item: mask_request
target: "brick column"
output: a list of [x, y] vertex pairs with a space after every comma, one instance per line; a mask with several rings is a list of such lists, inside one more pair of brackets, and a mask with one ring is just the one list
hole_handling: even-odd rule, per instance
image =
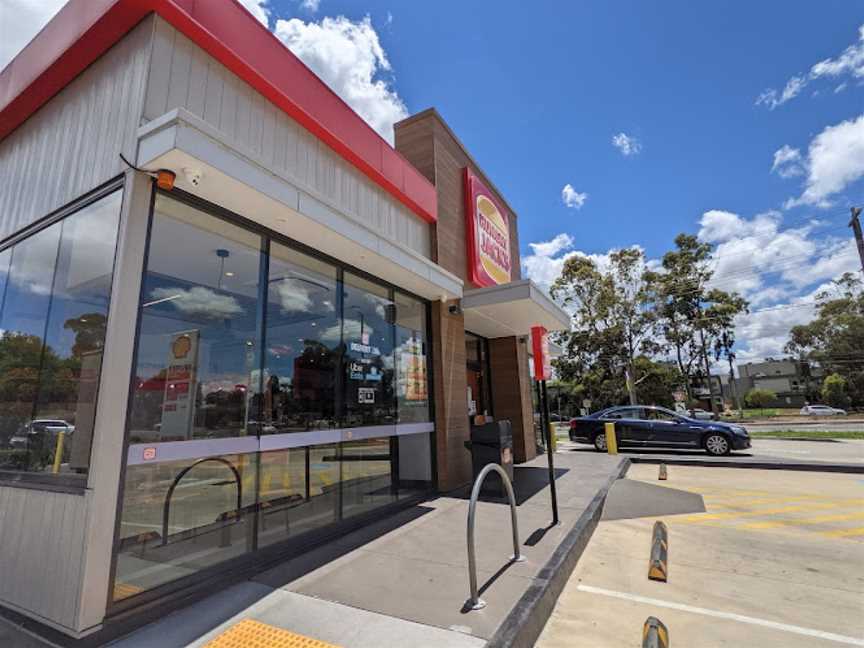
[[536, 456], [536, 446], [533, 417], [532, 388], [528, 365], [527, 338], [507, 337], [489, 339], [489, 348], [493, 413], [496, 419], [510, 419], [512, 427], [514, 450], [514, 461], [518, 463], [528, 461]]
[[431, 304], [432, 318], [433, 367], [436, 438], [436, 454], [439, 491], [448, 491], [469, 483], [472, 479], [470, 453], [463, 445], [469, 437], [469, 423], [468, 419], [464, 317], [460, 314], [455, 316], [449, 312], [449, 307], [453, 302], [436, 301]]

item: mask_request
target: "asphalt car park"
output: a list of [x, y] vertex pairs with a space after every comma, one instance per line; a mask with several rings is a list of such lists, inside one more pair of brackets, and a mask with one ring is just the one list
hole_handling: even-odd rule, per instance
[[[658, 617], [669, 630], [669, 645], [708, 648], [731, 646], [810, 648], [848, 645], [864, 647], [864, 482], [859, 475], [812, 472], [798, 473], [713, 467], [669, 466], [667, 482], [658, 482], [656, 465], [632, 465], [627, 476], [610, 491], [605, 514], [567, 584], [537, 644], [538, 648], [613, 648], [640, 645], [643, 624], [648, 616]], [[652, 526], [660, 518], [668, 527], [668, 581], [658, 582], [647, 579]], [[688, 508], [661, 505], [666, 499], [687, 504]], [[694, 504], [693, 497], [700, 496], [702, 506]], [[616, 515], [605, 515], [614, 507]]]

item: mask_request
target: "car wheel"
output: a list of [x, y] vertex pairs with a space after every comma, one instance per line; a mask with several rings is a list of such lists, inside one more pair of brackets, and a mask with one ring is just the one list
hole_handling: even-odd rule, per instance
[[729, 454], [731, 448], [727, 437], [718, 433], [713, 433], [706, 438], [704, 443], [706, 452], [713, 456], [724, 456]]
[[599, 452], [607, 452], [607, 445], [606, 440], [605, 433], [598, 433], [594, 438], [594, 442], [593, 442], [595, 449]]

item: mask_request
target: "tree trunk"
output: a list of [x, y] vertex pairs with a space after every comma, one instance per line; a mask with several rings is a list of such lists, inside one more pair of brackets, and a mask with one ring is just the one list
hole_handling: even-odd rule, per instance
[[[703, 328], [699, 329], [701, 348], [701, 353], [704, 365], [705, 374], [708, 386], [710, 404], [712, 415], [717, 416], [717, 407], [713, 397], [714, 395], [710, 372], [710, 368]], [[702, 312], [699, 308], [699, 317], [702, 318]]]

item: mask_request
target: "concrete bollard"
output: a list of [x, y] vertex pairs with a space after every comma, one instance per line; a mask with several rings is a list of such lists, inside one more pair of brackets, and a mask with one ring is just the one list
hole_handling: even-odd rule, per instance
[[643, 627], [643, 631], [642, 648], [669, 648], [669, 636], [668, 631], [664, 624], [659, 620], [653, 616], [647, 618]]
[[668, 531], [666, 525], [660, 521], [656, 521], [653, 529], [648, 578], [651, 580], [666, 582], [668, 575]]
[[661, 463], [659, 467], [659, 471], [658, 480], [667, 480], [667, 469], [666, 464]]
[[615, 426], [614, 422], [607, 422], [604, 427], [605, 429], [605, 434], [607, 450], [607, 454], [618, 454], [617, 440], [615, 430]]

